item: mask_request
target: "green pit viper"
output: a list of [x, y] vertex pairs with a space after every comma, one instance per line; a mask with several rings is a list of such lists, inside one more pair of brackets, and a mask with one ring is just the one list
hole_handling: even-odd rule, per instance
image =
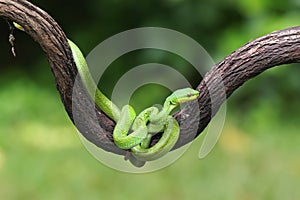
[[[137, 117], [135, 111], [132, 106], [128, 105], [123, 106], [121, 110], [112, 102], [99, 90], [92, 77], [85, 59], [81, 51], [69, 38], [68, 40], [77, 69], [83, 83], [90, 96], [94, 98], [95, 104], [109, 117], [116, 122], [113, 132], [113, 138], [116, 146], [129, 152], [125, 157], [127, 159], [136, 167], [142, 167], [146, 161], [150, 161], [158, 159], [168, 153], [174, 146], [178, 139], [180, 130], [178, 123], [171, 115], [171, 111], [182, 103], [189, 101], [194, 100], [199, 96], [199, 92], [190, 88], [179, 89], [175, 91], [169, 96], [166, 99], [161, 110], [154, 106], [144, 109]], [[151, 136], [160, 132], [162, 132], [162, 136], [156, 144], [150, 147]], [[23, 27], [13, 21], [13, 25], [18, 29], [24, 31]]]

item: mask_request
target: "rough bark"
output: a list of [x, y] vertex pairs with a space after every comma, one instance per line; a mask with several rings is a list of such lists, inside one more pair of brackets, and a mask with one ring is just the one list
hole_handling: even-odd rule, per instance
[[[178, 148], [191, 141], [200, 134], [207, 125], [223, 103], [236, 89], [248, 80], [256, 76], [269, 68], [280, 65], [290, 63], [300, 62], [300, 27], [293, 27], [266, 35], [246, 44], [225, 58], [213, 67], [205, 76], [197, 88], [201, 92], [197, 101], [189, 103], [185, 108], [175, 115], [180, 125], [181, 130], [179, 139], [175, 147]], [[61, 99], [70, 118], [74, 123], [74, 114], [79, 115], [75, 124], [79, 131], [90, 141], [99, 147], [107, 151], [119, 154], [126, 153], [115, 146], [112, 139], [112, 131], [115, 124], [98, 108], [93, 103], [80, 82], [75, 84], [75, 80], [77, 73], [76, 67], [71, 55], [71, 51], [64, 33], [58, 24], [45, 12], [39, 8], [24, 0], [0, 0], [0, 16], [18, 23], [23, 26], [25, 30], [34, 40], [40, 44], [49, 61]], [[159, 135], [153, 141], [154, 144], [159, 139]], [[72, 98], [73, 92], [77, 94], [75, 98]], [[90, 114], [96, 112], [96, 117]], [[74, 108], [77, 112], [73, 113]]]
[[[75, 109], [80, 116], [75, 119], [83, 119], [75, 124], [79, 131], [91, 142], [107, 151], [121, 154], [125, 153], [119, 149], [114, 145], [111, 134], [114, 127], [114, 122], [104, 115], [100, 109], [96, 108], [82, 85], [79, 83], [75, 86], [75, 79], [77, 75], [77, 70], [71, 54], [71, 50], [68, 44], [66, 35], [54, 19], [44, 11], [27, 1], [23, 0], [0, 0], [0, 16], [16, 22], [21, 25], [30, 36], [41, 46], [47, 57], [53, 74], [55, 78], [56, 85], [61, 97], [61, 99], [70, 118], [74, 123], [72, 110]], [[72, 99], [73, 89], [76, 88], [76, 97]], [[96, 118], [90, 114], [96, 112]]]

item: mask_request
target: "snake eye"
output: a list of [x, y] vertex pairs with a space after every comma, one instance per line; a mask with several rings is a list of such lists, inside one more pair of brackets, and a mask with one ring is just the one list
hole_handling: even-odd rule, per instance
[[170, 105], [174, 105], [174, 106], [178, 105], [179, 102], [175, 100], [171, 100], [170, 103]]

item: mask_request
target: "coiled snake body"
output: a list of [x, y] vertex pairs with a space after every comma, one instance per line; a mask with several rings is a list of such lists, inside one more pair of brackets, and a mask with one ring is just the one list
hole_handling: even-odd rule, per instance
[[[125, 105], [121, 110], [102, 93], [94, 82], [85, 59], [79, 48], [70, 40], [68, 40], [77, 69], [82, 81], [90, 96], [95, 97], [94, 100], [95, 104], [109, 117], [116, 122], [116, 125], [113, 132], [114, 143], [121, 149], [128, 150], [129, 154], [127, 157], [134, 166], [139, 167], [144, 165], [146, 161], [151, 161], [160, 158], [169, 152], [173, 147], [178, 139], [180, 130], [178, 123], [170, 114], [172, 110], [182, 103], [196, 99], [199, 94], [199, 92], [190, 88], [186, 88], [177, 90], [167, 97], [161, 110], [153, 106], [146, 109], [136, 116], [135, 110], [129, 105]], [[163, 132], [159, 141], [153, 146], [149, 146], [152, 136], [159, 132]], [[22, 26], [14, 22], [13, 21], [14, 26], [20, 30], [24, 30]]]

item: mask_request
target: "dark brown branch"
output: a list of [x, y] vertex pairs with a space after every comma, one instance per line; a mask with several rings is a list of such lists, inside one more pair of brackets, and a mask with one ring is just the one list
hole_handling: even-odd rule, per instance
[[[190, 130], [191, 121], [193, 122], [196, 116], [192, 114], [195, 110], [195, 106], [186, 106], [182, 113], [191, 113], [191, 119], [188, 118], [180, 121], [181, 129], [181, 136], [176, 147], [179, 147], [191, 141], [199, 134], [203, 131], [224, 101], [239, 87], [247, 81], [272, 67], [292, 63], [300, 63], [300, 27], [293, 27], [283, 30], [274, 32], [261, 37], [246, 44], [235, 51], [213, 67], [205, 76], [200, 84], [196, 89], [200, 91], [200, 95], [198, 99], [200, 113], [198, 130], [196, 135], [189, 134]], [[222, 88], [217, 80], [220, 76], [222, 80], [223, 88]], [[211, 104], [211, 98], [212, 96], [215, 102], [212, 108]]]
[[[24, 0], [0, 0], [0, 16], [16, 22], [22, 26], [25, 30], [34, 40], [40, 44], [48, 59], [51, 69], [55, 78], [56, 85], [61, 97], [61, 99], [70, 118], [74, 123], [73, 109], [77, 111], [76, 115], [78, 115], [76, 125], [78, 129], [87, 139], [103, 149], [112, 152], [120, 154], [124, 154], [124, 152], [117, 148], [113, 143], [111, 134], [115, 123], [112, 121], [102, 113], [100, 109], [95, 108], [94, 103], [93, 103], [80, 83], [75, 86], [74, 82], [77, 74], [77, 70], [75, 64], [71, 55], [71, 51], [64, 33], [55, 20], [45, 12], [39, 8]], [[73, 91], [74, 89], [77, 95], [72, 99]], [[96, 113], [96, 117], [89, 113]]]
[[[272, 33], [257, 39], [245, 45], [231, 54], [222, 61], [213, 67], [205, 76], [201, 83], [197, 88], [200, 92], [198, 103], [193, 102], [188, 105], [179, 113], [175, 115], [180, 124], [181, 130], [181, 134], [176, 147], [177, 148], [191, 141], [199, 134], [203, 131], [224, 101], [240, 86], [248, 80], [254, 77], [267, 69], [278, 65], [296, 62], [300, 62], [300, 27], [296, 27]], [[23, 26], [28, 34], [37, 42], [40, 44], [47, 56], [64, 106], [72, 121], [76, 118], [76, 123], [74, 123], [80, 132], [90, 141], [99, 147], [107, 151], [119, 154], [124, 154], [124, 152], [118, 149], [114, 144], [112, 138], [112, 131], [114, 127], [114, 122], [109, 119], [100, 109], [94, 107], [93, 103], [83, 88], [81, 82], [74, 84], [77, 73], [76, 67], [71, 55], [71, 51], [64, 33], [56, 22], [45, 12], [28, 2], [23, 0], [0, 0], [0, 16], [16, 22]], [[222, 81], [224, 87], [220, 87], [220, 78]], [[96, 113], [95, 117], [90, 113]], [[73, 89], [76, 94], [74, 99], [74, 96]], [[194, 111], [199, 108], [199, 112]]]

